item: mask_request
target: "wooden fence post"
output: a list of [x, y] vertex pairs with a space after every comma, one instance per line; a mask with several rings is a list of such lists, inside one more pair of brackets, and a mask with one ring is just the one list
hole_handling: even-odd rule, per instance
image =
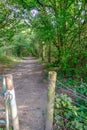
[[10, 73], [9, 75], [6, 75], [5, 78], [6, 82], [7, 90], [11, 96], [10, 97], [10, 105], [12, 118], [13, 130], [19, 130], [19, 123], [17, 111], [17, 107], [16, 103], [15, 92], [13, 82], [13, 77]]
[[47, 102], [46, 115], [46, 119], [45, 130], [53, 130], [53, 119], [54, 105], [55, 92], [56, 80], [56, 72], [52, 71], [50, 71], [49, 74], [49, 83], [47, 97]]
[[[6, 117], [6, 130], [9, 130], [9, 109], [7, 99], [5, 99], [5, 109], [6, 115], [5, 113]], [[6, 92], [7, 88], [6, 89], [6, 84], [5, 77], [3, 75], [2, 81], [3, 87], [3, 91]], [[6, 95], [5, 94], [5, 96], [6, 96]], [[4, 98], [5, 98], [5, 97], [4, 96]]]

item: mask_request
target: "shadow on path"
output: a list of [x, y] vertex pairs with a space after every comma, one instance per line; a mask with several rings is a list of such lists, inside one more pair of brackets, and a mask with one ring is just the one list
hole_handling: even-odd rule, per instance
[[44, 76], [43, 69], [44, 71], [44, 66], [38, 63], [37, 59], [36, 59], [32, 57], [28, 57], [30, 58], [26, 58], [9, 73], [11, 73], [13, 74], [14, 80], [14, 84], [16, 92], [16, 101], [17, 99], [18, 112], [20, 124], [20, 130], [44, 130], [45, 121], [44, 117], [46, 104], [46, 100], [47, 86], [47, 82], [44, 82]]

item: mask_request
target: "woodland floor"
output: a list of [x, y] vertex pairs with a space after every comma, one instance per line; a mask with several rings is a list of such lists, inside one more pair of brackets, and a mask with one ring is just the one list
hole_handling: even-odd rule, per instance
[[30, 58], [25, 58], [25, 59], [21, 61], [22, 62], [7, 73], [9, 73], [13, 74], [13, 79], [16, 93], [16, 97], [18, 109], [19, 120], [20, 126], [20, 130], [44, 130], [45, 124], [45, 118], [46, 104], [47, 86], [47, 81], [45, 81], [44, 70], [44, 66], [39, 63], [38, 60], [32, 57], [28, 57]]

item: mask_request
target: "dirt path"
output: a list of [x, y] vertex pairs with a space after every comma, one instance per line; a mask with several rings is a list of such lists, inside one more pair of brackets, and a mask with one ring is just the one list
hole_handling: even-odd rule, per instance
[[44, 67], [40, 64], [38, 62], [35, 58], [31, 57], [28, 58], [24, 60], [10, 72], [13, 74], [14, 80], [14, 84], [16, 92], [16, 98], [18, 107], [18, 111], [20, 124], [20, 130], [44, 130], [45, 120], [44, 113], [45, 115], [46, 99], [47, 88], [47, 84], [48, 83], [44, 82], [44, 75], [43, 73]]

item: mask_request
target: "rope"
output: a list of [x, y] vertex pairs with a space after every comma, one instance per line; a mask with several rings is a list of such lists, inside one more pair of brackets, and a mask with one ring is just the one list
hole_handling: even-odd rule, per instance
[[7, 92], [4, 94], [4, 100], [5, 100], [7, 104], [9, 104], [13, 97], [11, 93], [9, 91], [5, 91]]

